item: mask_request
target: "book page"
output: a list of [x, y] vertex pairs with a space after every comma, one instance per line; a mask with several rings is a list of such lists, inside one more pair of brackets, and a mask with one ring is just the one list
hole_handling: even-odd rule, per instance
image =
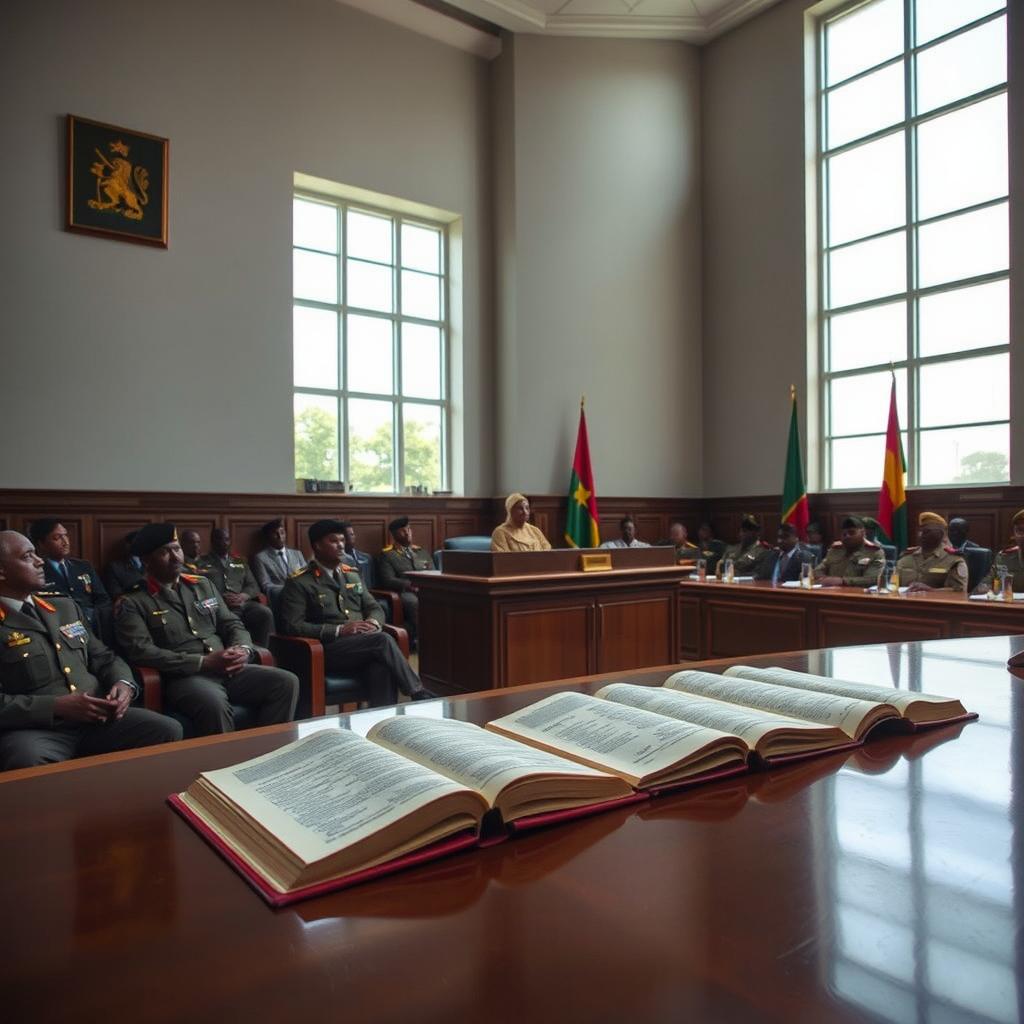
[[866, 700], [890, 703], [905, 716], [910, 705], [919, 702], [934, 704], [960, 704], [955, 699], [942, 696], [910, 691], [903, 691], [885, 686], [837, 679], [775, 667], [767, 668], [754, 668], [746, 666], [732, 666], [725, 670], [725, 675], [811, 691], [838, 695]]
[[242, 764], [204, 773], [200, 776], [297, 855], [304, 863], [311, 863], [382, 830], [421, 807], [446, 796], [465, 792], [465, 788], [346, 730], [325, 729], [272, 752]]
[[841, 696], [797, 690], [787, 687], [694, 670], [686, 670], [670, 676], [663, 686], [667, 688], [695, 694], [840, 728], [852, 738], [859, 738], [860, 727], [865, 721], [877, 717], [878, 703]]
[[721, 732], [574, 692], [568, 692], [549, 696], [535, 704], [490, 723], [486, 727], [530, 742], [556, 749], [570, 757], [615, 773], [633, 784], [650, 775], [655, 775], [683, 761], [713, 741], [735, 739]]
[[614, 776], [532, 747], [464, 722], [401, 716], [381, 721], [369, 731], [367, 738], [481, 793], [492, 806], [503, 789], [515, 781], [531, 776], [563, 776], [620, 782]]
[[649, 711], [740, 736], [752, 748], [767, 734], [779, 729], [819, 733], [828, 728], [816, 723], [696, 695], [658, 687], [650, 687], [624, 683], [615, 683], [604, 687], [594, 695], [599, 698]]

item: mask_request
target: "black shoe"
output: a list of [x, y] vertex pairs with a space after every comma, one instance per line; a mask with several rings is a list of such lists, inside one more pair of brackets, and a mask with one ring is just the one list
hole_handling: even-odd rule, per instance
[[410, 701], [418, 701], [439, 699], [439, 695], [437, 695], [425, 688], [421, 688], [410, 695]]

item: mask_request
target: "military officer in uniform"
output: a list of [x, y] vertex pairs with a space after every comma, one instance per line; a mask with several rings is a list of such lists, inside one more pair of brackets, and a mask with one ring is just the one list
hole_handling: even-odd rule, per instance
[[919, 516], [919, 546], [908, 548], [896, 563], [895, 570], [899, 573], [900, 585], [906, 586], [909, 592], [922, 592], [934, 589], [942, 589], [966, 592], [968, 577], [968, 568], [962, 556], [946, 544], [948, 524], [944, 518], [934, 512], [922, 512]]
[[145, 577], [141, 559], [131, 553], [131, 545], [138, 531], [132, 531], [125, 536], [122, 557], [111, 561], [103, 572], [103, 582], [112, 601], [133, 587]]
[[696, 560], [702, 556], [697, 545], [689, 541], [687, 528], [683, 522], [677, 519], [670, 522], [667, 543], [672, 545], [675, 550], [676, 564], [695, 564]]
[[274, 616], [270, 608], [259, 600], [261, 593], [258, 583], [246, 561], [241, 555], [231, 551], [231, 536], [228, 529], [221, 527], [212, 529], [210, 537], [211, 551], [201, 556], [196, 564], [196, 573], [205, 576], [212, 581], [228, 606], [241, 620], [257, 646], [266, 647], [274, 625]]
[[434, 695], [426, 690], [392, 638], [382, 631], [384, 616], [380, 605], [369, 593], [357, 571], [344, 558], [344, 523], [334, 520], [320, 520], [310, 525], [308, 533], [314, 557], [305, 569], [294, 575], [285, 583], [280, 600], [282, 631], [289, 635], [310, 637], [323, 643], [325, 668], [328, 673], [356, 676], [364, 680], [371, 692], [371, 703], [386, 704], [394, 686], [415, 700], [431, 699]]
[[857, 516], [849, 515], [841, 521], [841, 539], [833, 543], [814, 571], [815, 581], [827, 587], [840, 586], [870, 587], [877, 584], [879, 574], [885, 567], [884, 553], [879, 544], [866, 540], [864, 520]]
[[402, 516], [391, 521], [388, 527], [393, 543], [382, 550], [377, 563], [377, 587], [398, 593], [403, 607], [404, 619], [409, 631], [411, 644], [415, 644], [418, 634], [418, 599], [412, 581], [406, 578], [406, 572], [413, 571], [433, 570], [432, 557], [418, 545], [413, 544], [413, 533], [408, 517]]
[[234, 731], [232, 704], [254, 707], [259, 726], [287, 722], [293, 719], [298, 695], [298, 678], [289, 671], [257, 664], [252, 639], [207, 577], [183, 573], [184, 557], [173, 523], [145, 525], [137, 534], [132, 551], [144, 560], [147, 577], [119, 601], [115, 616], [117, 639], [129, 662], [158, 670], [162, 674], [167, 705], [192, 719], [200, 735]]
[[772, 547], [760, 539], [761, 527], [759, 520], [751, 514], [744, 514], [741, 519], [739, 534], [739, 542], [726, 548], [722, 558], [722, 564], [729, 559], [733, 559], [735, 575], [757, 577], [766, 570], [770, 571], [770, 561], [772, 557]]
[[179, 542], [183, 552], [184, 566], [191, 574], [198, 574], [198, 564], [201, 558], [202, 538], [197, 530], [185, 529], [180, 534]]
[[989, 591], [994, 577], [1001, 568], [1008, 571], [1012, 581], [1014, 593], [1024, 592], [1024, 541], [1024, 508], [1015, 514], [1011, 521], [1014, 543], [998, 552], [988, 573], [976, 589], [975, 593], [985, 593]]
[[699, 553], [697, 557], [706, 559], [706, 568], [708, 573], [713, 573], [724, 552], [726, 546], [724, 542], [714, 537], [714, 532], [710, 523], [703, 522], [698, 526], [697, 536]]
[[138, 691], [128, 666], [87, 629], [77, 606], [70, 598], [33, 596], [45, 583], [44, 565], [29, 539], [13, 531], [0, 532], [0, 770], [22, 768], [181, 739], [181, 725], [166, 716], [130, 706]]
[[70, 545], [67, 531], [59, 519], [44, 518], [33, 521], [29, 530], [29, 537], [43, 558], [46, 577], [46, 593], [52, 596], [70, 597], [80, 608], [90, 629], [98, 636], [105, 640], [109, 639], [111, 600], [95, 568], [87, 561], [69, 557]]

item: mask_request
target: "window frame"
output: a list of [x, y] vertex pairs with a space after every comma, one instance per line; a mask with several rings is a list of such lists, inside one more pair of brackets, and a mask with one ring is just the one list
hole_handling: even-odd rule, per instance
[[[925, 286], [918, 284], [919, 233], [922, 228], [986, 209], [1005, 206], [1009, 219], [1010, 191], [1000, 196], [925, 218], [916, 218], [918, 181], [917, 130], [920, 125], [997, 97], [1008, 96], [1008, 73], [1001, 83], [947, 102], [924, 113], [914, 113], [916, 56], [998, 19], [1009, 19], [1008, 4], [919, 45], [915, 44], [915, 9], [920, 0], [903, 0], [903, 48], [901, 53], [827, 85], [828, 25], [875, 0], [853, 0], [823, 14], [815, 23], [815, 182], [817, 190], [817, 378], [817, 414], [822, 428], [818, 471], [827, 491], [862, 490], [865, 486], [833, 487], [832, 441], [885, 436], [884, 421], [880, 431], [833, 435], [830, 402], [832, 381], [888, 371], [906, 370], [907, 422], [900, 422], [907, 461], [909, 487], [987, 486], [1010, 482], [1009, 460], [1006, 479], [964, 484], [953, 481], [929, 484], [920, 483], [921, 436], [936, 431], [1012, 425], [1009, 410], [1006, 418], [922, 427], [920, 421], [919, 381], [922, 369], [938, 364], [1011, 353], [1010, 337], [1006, 343], [925, 356], [920, 355], [920, 301], [928, 297], [1010, 279], [1009, 258], [1005, 269]], [[829, 246], [828, 159], [901, 132], [904, 136], [905, 213], [903, 224]], [[904, 290], [831, 308], [827, 304], [830, 288], [830, 255], [859, 243], [905, 234], [906, 276]], [[828, 131], [827, 95], [841, 88], [903, 61], [903, 119], [827, 149]], [[841, 370], [831, 370], [829, 330], [832, 317], [901, 301], [906, 305], [906, 347], [902, 359]], [[1006, 129], [1010, 139], [1009, 114]]]
[[[337, 315], [338, 389], [297, 386], [294, 381], [294, 326], [292, 336], [293, 374], [292, 380], [293, 424], [293, 447], [295, 442], [294, 398], [301, 394], [334, 398], [338, 405], [337, 451], [339, 479], [345, 483], [347, 493], [362, 495], [397, 495], [410, 493], [405, 482], [405, 405], [430, 406], [440, 410], [440, 478], [433, 492], [450, 492], [452, 459], [451, 388], [451, 240], [449, 223], [370, 202], [325, 194], [295, 186], [291, 197], [333, 208], [337, 219], [337, 303], [296, 297], [293, 280], [291, 306], [331, 311]], [[392, 403], [393, 475], [391, 490], [360, 491], [351, 489], [349, 404], [353, 399]], [[436, 320], [402, 314], [402, 270], [416, 271], [402, 266], [402, 226], [406, 224], [438, 231], [440, 236], [439, 286], [440, 318]], [[350, 390], [347, 363], [349, 314], [376, 319], [391, 323], [392, 390], [389, 394]], [[439, 399], [403, 395], [402, 325], [407, 323], [439, 328]], [[348, 304], [348, 263], [350, 259], [390, 269], [392, 277], [392, 313]], [[392, 260], [391, 264], [348, 255], [348, 211], [386, 218], [391, 222]], [[292, 238], [291, 252], [323, 252], [297, 245]]]

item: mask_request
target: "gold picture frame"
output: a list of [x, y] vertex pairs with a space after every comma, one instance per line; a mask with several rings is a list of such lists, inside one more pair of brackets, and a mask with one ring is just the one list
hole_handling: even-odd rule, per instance
[[68, 114], [66, 119], [67, 135], [67, 187], [66, 226], [69, 231], [166, 248], [168, 244], [168, 195], [169, 139]]

